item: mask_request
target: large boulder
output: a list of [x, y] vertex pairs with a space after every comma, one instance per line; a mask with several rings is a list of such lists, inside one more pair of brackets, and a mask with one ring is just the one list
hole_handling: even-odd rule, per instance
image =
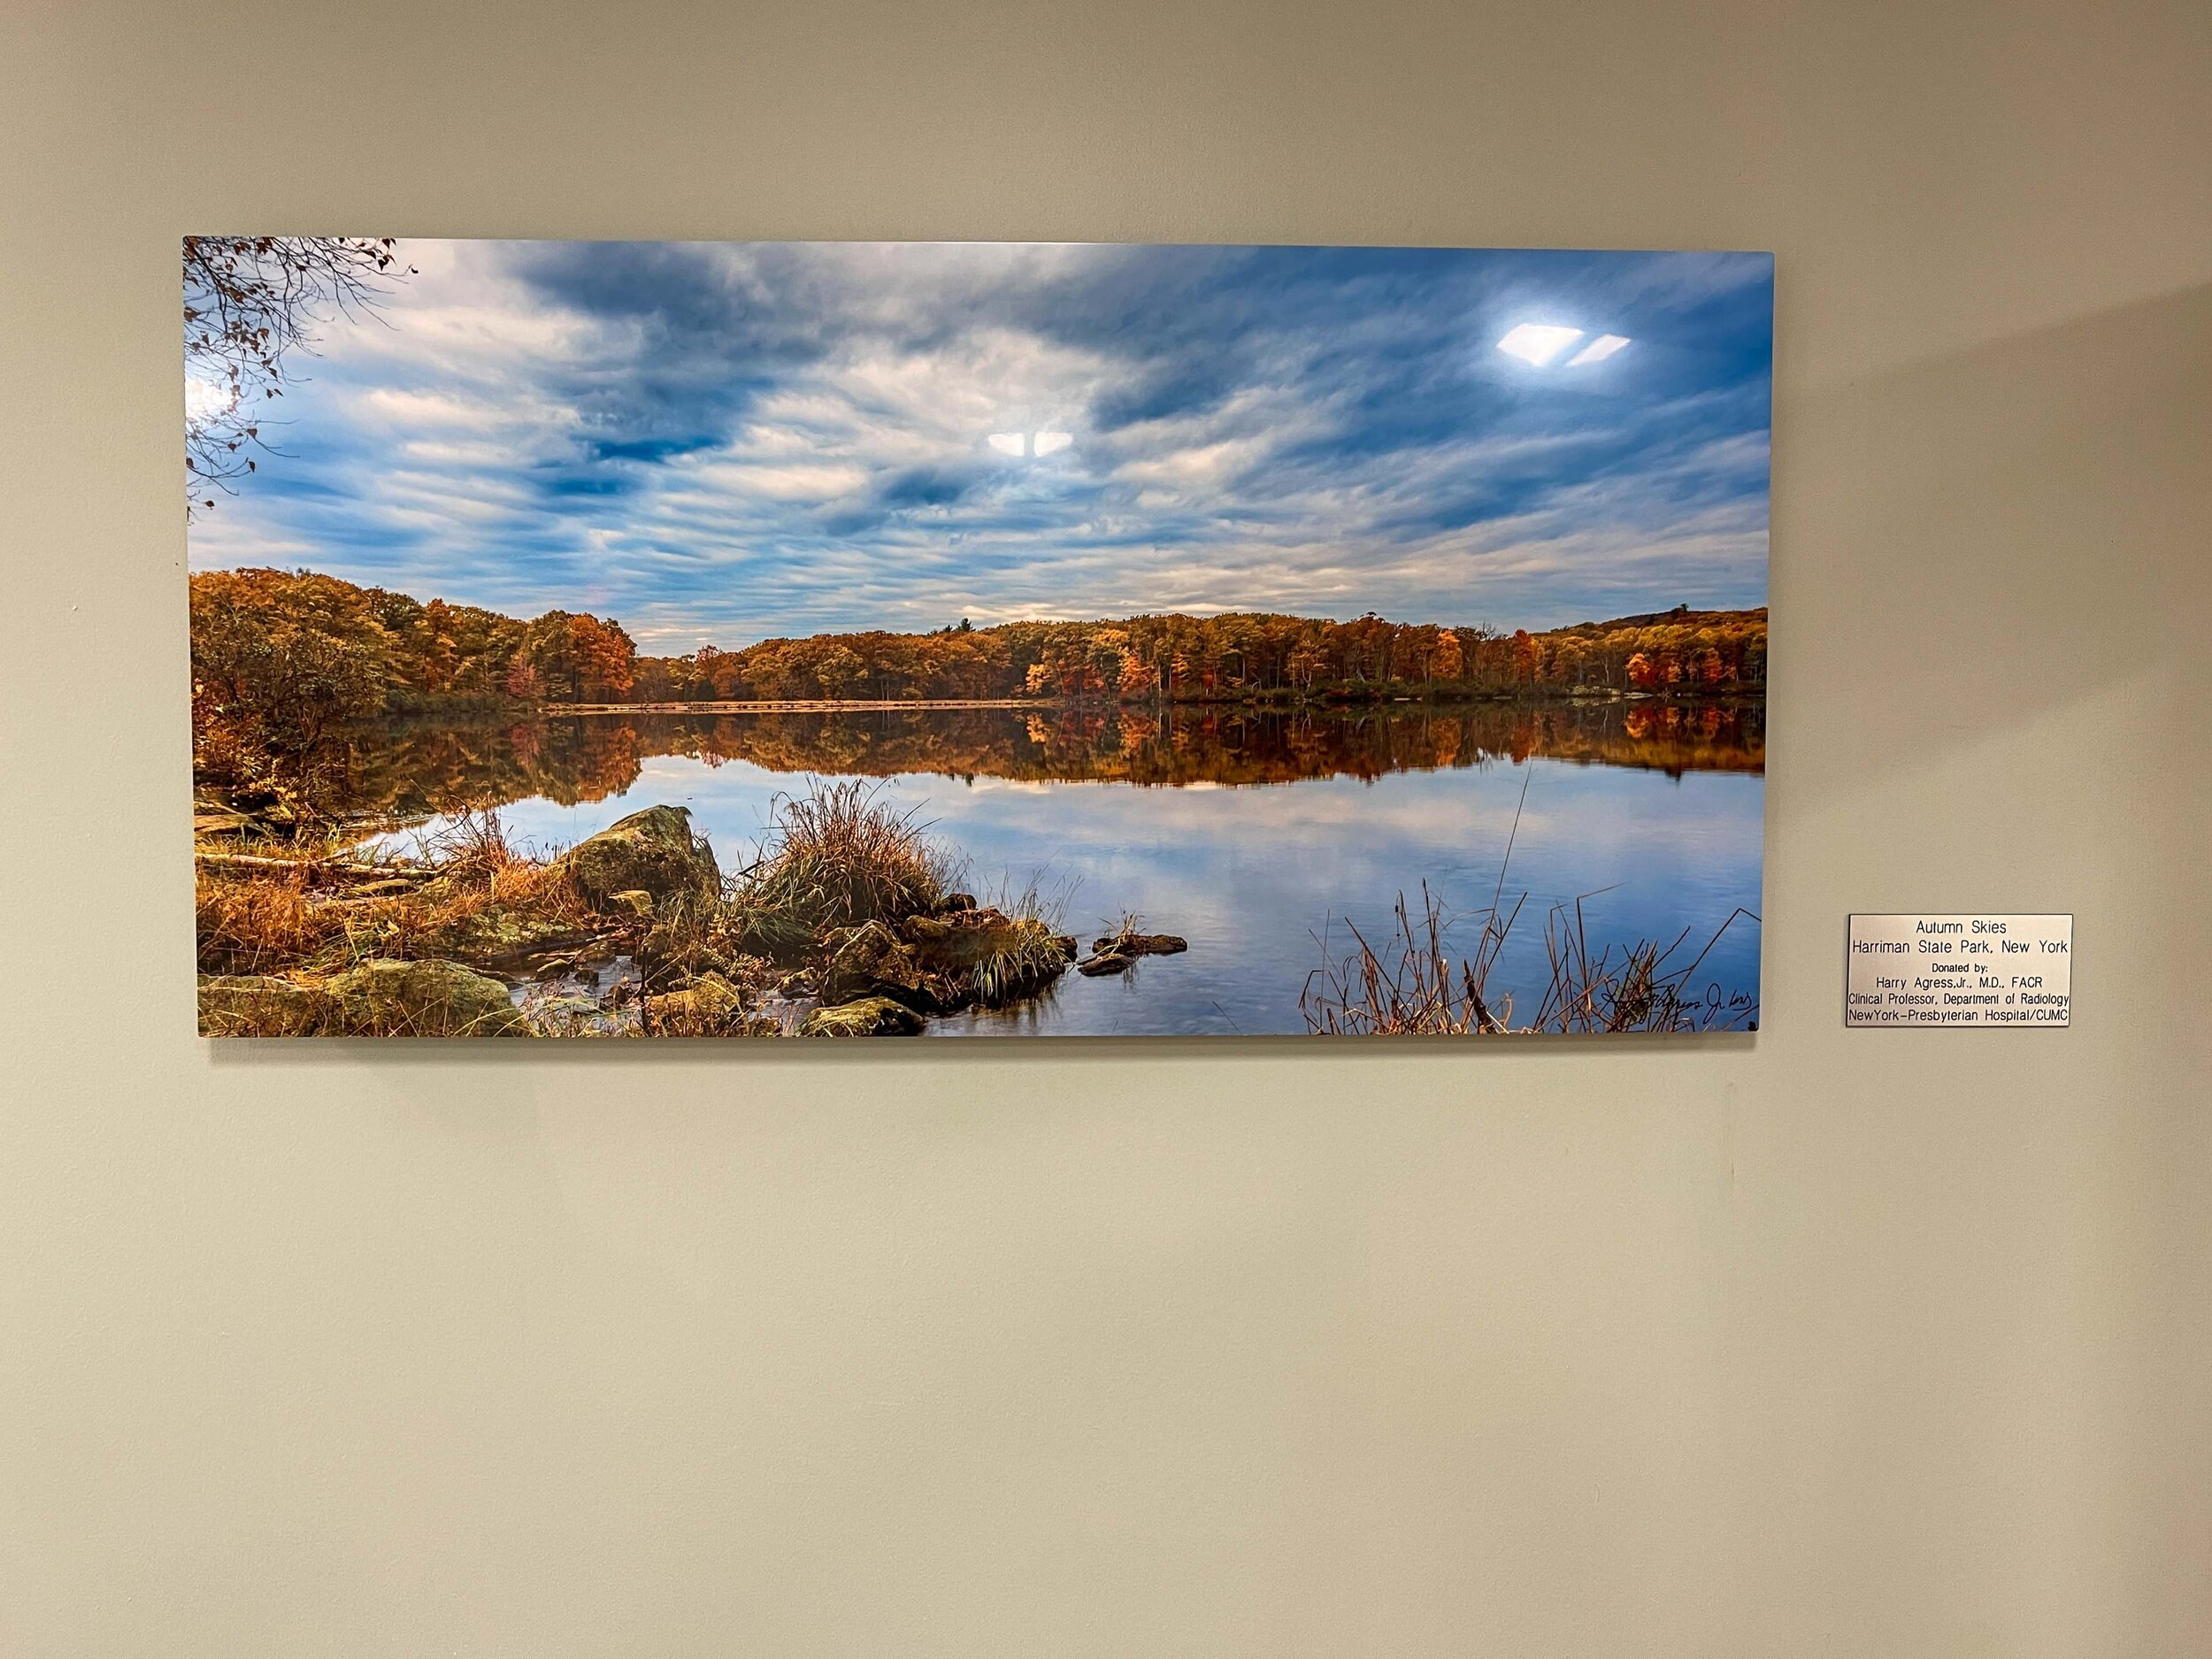
[[325, 988], [334, 1002], [334, 1017], [327, 1029], [330, 1034], [442, 1036], [527, 1035], [527, 1025], [511, 1002], [507, 987], [501, 981], [450, 961], [432, 959], [417, 961], [371, 960], [328, 981]]
[[639, 907], [634, 895], [646, 894], [657, 911], [668, 899], [710, 900], [720, 896], [721, 875], [708, 841], [693, 834], [687, 808], [657, 804], [631, 815], [570, 849], [558, 862], [569, 872], [588, 904], [599, 912], [633, 914]]
[[806, 1017], [798, 1034], [806, 1037], [906, 1036], [920, 1034], [925, 1025], [921, 1016], [903, 1004], [887, 997], [873, 996], [834, 1006], [819, 1007]]

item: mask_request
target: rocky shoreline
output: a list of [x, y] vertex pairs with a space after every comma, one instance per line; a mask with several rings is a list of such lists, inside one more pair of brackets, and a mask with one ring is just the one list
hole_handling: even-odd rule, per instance
[[206, 803], [199, 814], [200, 1024], [210, 1036], [869, 1036], [919, 1034], [933, 1017], [1014, 1006], [1048, 992], [1071, 968], [1089, 977], [1125, 972], [1141, 956], [1185, 950], [1182, 939], [1124, 928], [1096, 939], [1088, 956], [1031, 902], [1002, 909], [951, 888], [946, 852], [857, 786], [836, 786], [788, 808], [763, 857], [729, 879], [682, 806], [649, 806], [548, 861], [508, 849], [493, 821], [445, 856], [411, 862], [368, 860], [347, 849], [319, 856], [239, 848], [251, 820]]

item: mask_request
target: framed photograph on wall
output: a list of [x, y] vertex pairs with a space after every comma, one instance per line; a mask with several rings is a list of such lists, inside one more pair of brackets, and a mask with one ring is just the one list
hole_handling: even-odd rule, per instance
[[1743, 1031], [1758, 1022], [1772, 286], [1766, 254], [1056, 244], [722, 244], [195, 236], [182, 249], [200, 1028], [210, 1036], [1411, 1035]]

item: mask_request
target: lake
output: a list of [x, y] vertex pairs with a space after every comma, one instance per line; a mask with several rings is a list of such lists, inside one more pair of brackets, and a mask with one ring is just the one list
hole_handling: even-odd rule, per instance
[[[594, 715], [480, 726], [396, 725], [355, 741], [353, 805], [433, 833], [455, 811], [495, 808], [511, 840], [542, 851], [571, 844], [649, 803], [686, 805], [727, 873], [751, 861], [778, 796], [805, 790], [809, 779], [865, 778], [967, 859], [966, 885], [987, 903], [1035, 887], [1085, 941], [1134, 912], [1145, 929], [1187, 937], [1187, 954], [1143, 958], [1120, 978], [1066, 978], [1052, 994], [1018, 1009], [933, 1020], [933, 1034], [1303, 1033], [1300, 996], [1315, 968], [1351, 949], [1347, 922], [1379, 938], [1402, 893], [1418, 909], [1423, 883], [1456, 916], [1527, 896], [1489, 985], [1511, 994], [1525, 1021], [1547, 981], [1546, 917], [1578, 901], [1591, 947], [1689, 936], [1682, 961], [1727, 924], [1695, 977], [1701, 994], [1738, 1002], [1758, 995], [1764, 720], [1760, 706], [1616, 702], [1398, 707], [1323, 715], [1187, 706], [1167, 711], [925, 708], [813, 714]], [[1471, 951], [1482, 924], [1463, 919], [1453, 939]]]

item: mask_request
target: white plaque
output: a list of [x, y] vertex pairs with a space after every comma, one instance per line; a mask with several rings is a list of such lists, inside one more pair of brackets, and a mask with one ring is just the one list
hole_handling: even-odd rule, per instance
[[2072, 917], [2069, 914], [1979, 914], [1903, 915], [1854, 913], [1848, 918], [1846, 1024], [1850, 1026], [2051, 1027], [2069, 1024]]

